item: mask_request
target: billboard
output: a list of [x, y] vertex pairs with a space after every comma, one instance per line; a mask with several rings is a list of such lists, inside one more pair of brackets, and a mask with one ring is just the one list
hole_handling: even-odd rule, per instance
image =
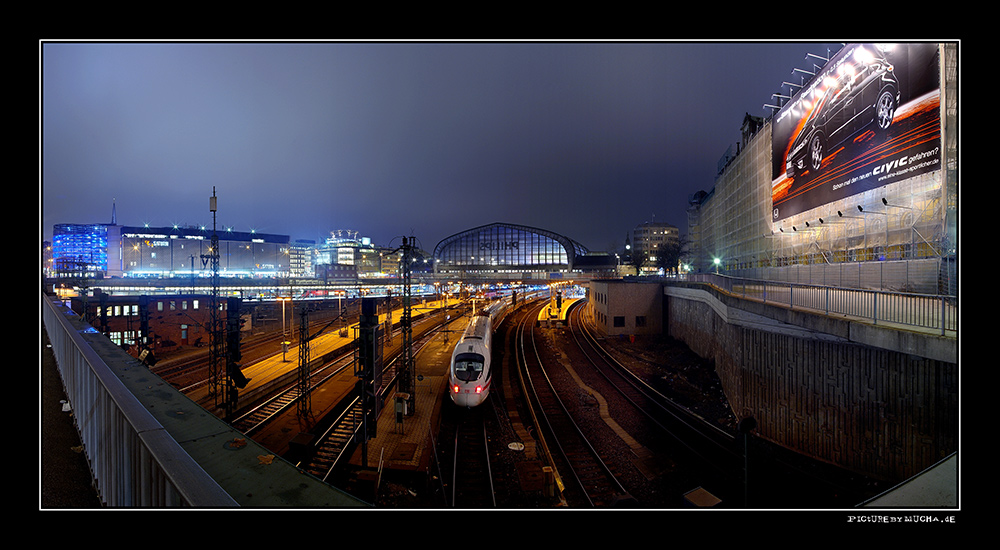
[[909, 44], [847, 44], [774, 117], [772, 139], [772, 221], [780, 220], [830, 202], [941, 168], [940, 82], [939, 51], [937, 43], [913, 43]]

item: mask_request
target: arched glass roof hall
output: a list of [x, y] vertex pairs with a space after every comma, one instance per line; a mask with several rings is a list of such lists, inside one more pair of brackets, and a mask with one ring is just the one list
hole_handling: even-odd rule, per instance
[[507, 223], [493, 223], [468, 230], [448, 237], [439, 242], [434, 251], [436, 271], [440, 273], [457, 272], [492, 272], [496, 273], [555, 272], [572, 271], [577, 257], [589, 252], [584, 246], [564, 236], [546, 230]]

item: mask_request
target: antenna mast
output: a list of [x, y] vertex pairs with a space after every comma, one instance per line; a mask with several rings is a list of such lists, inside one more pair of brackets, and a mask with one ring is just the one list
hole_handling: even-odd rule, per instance
[[216, 408], [226, 401], [226, 388], [224, 372], [222, 366], [225, 359], [225, 340], [219, 292], [219, 241], [216, 229], [217, 199], [213, 185], [213, 194], [210, 198], [210, 210], [212, 214], [213, 230], [210, 245], [209, 254], [201, 256], [203, 265], [208, 262], [211, 270], [211, 286], [212, 290], [211, 299], [210, 360], [210, 393], [214, 398]]

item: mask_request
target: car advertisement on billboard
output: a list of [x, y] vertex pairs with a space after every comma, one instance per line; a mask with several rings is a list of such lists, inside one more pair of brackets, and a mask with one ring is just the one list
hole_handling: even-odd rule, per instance
[[939, 54], [937, 43], [912, 43], [908, 44], [847, 44], [774, 117], [772, 139], [772, 218], [776, 221], [836, 200], [941, 168], [940, 95]]

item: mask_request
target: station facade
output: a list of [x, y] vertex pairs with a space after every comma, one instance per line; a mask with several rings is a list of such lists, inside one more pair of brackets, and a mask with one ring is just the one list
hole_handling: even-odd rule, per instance
[[602, 262], [596, 262], [587, 248], [567, 237], [547, 230], [508, 223], [494, 223], [463, 231], [439, 241], [433, 252], [435, 273], [445, 275], [491, 276], [495, 278], [526, 279], [544, 279], [570, 277], [601, 269]]

